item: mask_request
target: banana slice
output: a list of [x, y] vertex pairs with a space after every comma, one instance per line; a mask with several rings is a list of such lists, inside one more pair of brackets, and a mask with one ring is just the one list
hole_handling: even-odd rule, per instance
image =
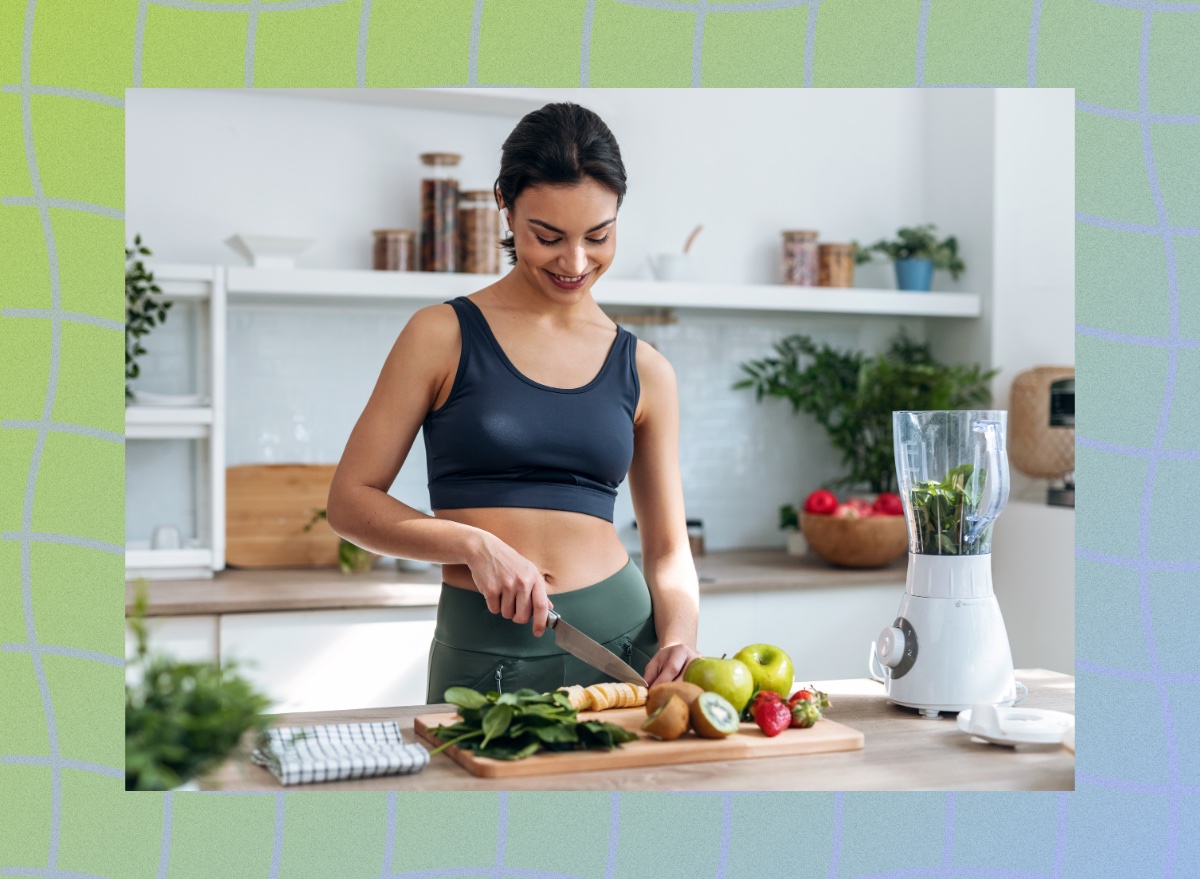
[[603, 682], [586, 687], [575, 685], [560, 687], [559, 691], [566, 693], [572, 706], [578, 710], [590, 710], [599, 711], [615, 708], [637, 707], [645, 704], [648, 696], [647, 688], [622, 682]]
[[590, 695], [592, 702], [592, 710], [601, 711], [611, 707], [607, 694], [601, 688], [602, 685], [593, 685], [585, 688], [585, 692]]
[[592, 698], [590, 693], [583, 687], [579, 685], [571, 685], [564, 687], [560, 687], [559, 691], [564, 692], [567, 696], [571, 706], [578, 711], [587, 710], [592, 707]]

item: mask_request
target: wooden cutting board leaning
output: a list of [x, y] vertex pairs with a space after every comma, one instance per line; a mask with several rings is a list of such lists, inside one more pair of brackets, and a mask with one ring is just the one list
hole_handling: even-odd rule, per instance
[[[513, 777], [689, 763], [810, 754], [863, 749], [864, 733], [824, 718], [809, 729], [788, 729], [774, 737], [766, 737], [754, 723], [742, 723], [739, 732], [721, 739], [705, 739], [690, 733], [671, 741], [661, 741], [640, 730], [646, 715], [644, 707], [578, 712], [579, 719], [612, 722], [638, 734], [639, 738], [610, 750], [544, 751], [513, 761], [480, 757], [470, 751], [452, 745], [443, 752], [474, 775], [491, 778]], [[442, 743], [428, 731], [433, 727], [452, 724], [458, 715], [451, 712], [415, 717], [415, 732], [433, 747]]]
[[306, 567], [337, 567], [339, 538], [321, 518], [307, 532], [303, 530], [316, 509], [324, 509], [336, 465], [268, 464], [230, 466], [226, 472], [226, 562], [231, 566], [243, 568]]

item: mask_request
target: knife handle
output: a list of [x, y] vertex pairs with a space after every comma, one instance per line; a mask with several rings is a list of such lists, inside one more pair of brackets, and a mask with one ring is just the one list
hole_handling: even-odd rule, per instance
[[550, 629], [554, 628], [561, 617], [553, 610], [547, 610], [547, 621], [546, 626]]

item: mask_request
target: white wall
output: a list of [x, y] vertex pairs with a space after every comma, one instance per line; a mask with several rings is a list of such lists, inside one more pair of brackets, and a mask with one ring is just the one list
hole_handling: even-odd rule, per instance
[[1013, 379], [1021, 372], [1038, 365], [1074, 365], [1074, 93], [1072, 89], [1002, 89], [995, 92], [996, 133], [994, 195], [995, 204], [992, 353], [994, 363], [1002, 368], [994, 383], [998, 405], [1007, 408]]
[[[553, 92], [608, 109], [606, 120], [619, 141], [630, 184], [619, 222], [619, 251], [610, 278], [645, 277], [645, 254], [680, 248], [697, 222], [705, 225], [693, 248], [696, 277], [713, 281], [778, 283], [782, 228], [819, 228], [824, 240], [876, 239], [908, 221], [921, 201], [922, 179], [910, 169], [920, 161], [923, 93], [909, 90], [842, 90], [648, 89], [587, 91], [564, 89]], [[501, 144], [519, 118], [281, 97], [270, 91], [141, 89], [129, 93], [126, 110], [126, 224], [157, 243], [156, 255], [173, 261], [242, 264], [242, 259], [221, 242], [237, 232], [312, 236], [318, 241], [298, 263], [306, 267], [370, 268], [370, 229], [386, 226], [417, 227], [421, 151], [460, 151], [460, 188], [490, 188], [497, 174]], [[892, 286], [889, 268], [864, 266], [860, 285]]]
[[[645, 277], [645, 254], [680, 247], [695, 223], [705, 227], [693, 247], [697, 280], [777, 282], [782, 228], [817, 228], [824, 239], [870, 242], [927, 217], [961, 236], [970, 271], [957, 286], [988, 294], [991, 286], [991, 126], [1003, 123], [990, 90], [707, 90], [557, 90], [602, 109], [621, 145], [631, 184], [620, 218], [619, 251], [612, 277]], [[157, 260], [241, 264], [223, 240], [238, 232], [304, 235], [318, 239], [300, 266], [369, 268], [371, 228], [416, 225], [420, 151], [461, 151], [461, 186], [487, 189], [496, 176], [500, 146], [518, 118], [297, 99], [246, 91], [133, 90], [127, 97], [126, 221], [128, 238], [141, 231]], [[758, 406], [749, 392], [730, 390], [741, 361], [769, 354], [771, 343], [790, 332], [808, 332], [839, 345], [876, 349], [899, 325], [892, 319], [735, 317], [692, 314], [671, 327], [630, 326], [669, 357], [680, 379], [681, 461], [689, 516], [704, 518], [710, 548], [782, 544], [775, 511], [840, 472], [823, 431], [778, 399]], [[403, 305], [267, 307], [236, 303], [230, 306], [228, 463], [337, 460], [391, 343], [412, 311]], [[154, 523], [185, 520], [188, 479], [164, 451], [139, 443], [128, 448], [127, 535], [146, 540]], [[180, 392], [190, 384], [181, 355], [188, 322], [180, 315], [150, 337], [140, 388]], [[993, 347], [991, 321], [930, 321], [929, 332], [939, 347], [985, 361], [988, 348], [961, 344], [972, 333], [984, 333]], [[420, 438], [391, 493], [416, 507], [428, 504]], [[859, 286], [894, 286], [890, 265], [859, 267]], [[615, 516], [620, 527], [633, 517], [625, 490]], [[923, 321], [908, 321], [915, 336], [926, 332]], [[937, 287], [954, 288], [939, 272]], [[1037, 259], [1058, 258], [1048, 247]]]
[[942, 319], [930, 321], [930, 335], [936, 356], [948, 362], [992, 363], [993, 218], [994, 148], [996, 138], [993, 89], [937, 89], [925, 91], [926, 101], [922, 139], [923, 209], [920, 222], [935, 222], [939, 237], [955, 234], [966, 269], [955, 282], [946, 271], [934, 272], [934, 289], [967, 290], [982, 295], [983, 313], [978, 321], [967, 322]]

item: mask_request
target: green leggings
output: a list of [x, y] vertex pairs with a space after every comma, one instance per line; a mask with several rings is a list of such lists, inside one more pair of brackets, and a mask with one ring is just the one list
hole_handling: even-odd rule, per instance
[[[589, 685], [613, 678], [558, 648], [552, 631], [548, 630], [540, 638], [533, 635], [531, 623], [519, 624], [489, 611], [483, 594], [443, 583], [428, 664], [427, 703], [443, 703], [446, 688], [460, 685], [482, 691], [510, 692], [525, 687], [544, 693], [569, 684]], [[551, 596], [555, 609], [563, 619], [607, 647], [643, 675], [647, 663], [659, 648], [648, 587], [639, 568], [630, 559], [622, 569], [596, 584]]]

